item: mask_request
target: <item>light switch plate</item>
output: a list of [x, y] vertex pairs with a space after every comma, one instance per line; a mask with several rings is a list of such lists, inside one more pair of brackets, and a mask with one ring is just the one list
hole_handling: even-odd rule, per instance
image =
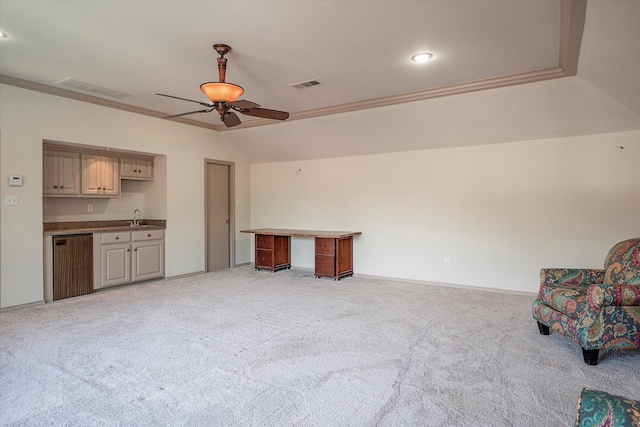
[[18, 196], [16, 195], [6, 195], [5, 198], [5, 205], [10, 206], [17, 206], [18, 204]]
[[23, 184], [23, 177], [21, 176], [9, 176], [9, 185], [12, 186], [22, 186]]

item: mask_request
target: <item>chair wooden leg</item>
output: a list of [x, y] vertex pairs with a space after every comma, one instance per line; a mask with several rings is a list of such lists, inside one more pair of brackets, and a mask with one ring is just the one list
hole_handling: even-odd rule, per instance
[[583, 347], [582, 351], [585, 364], [592, 365], [597, 365], [598, 361], [599, 350], [598, 349], [590, 350], [585, 350]]
[[548, 335], [550, 334], [549, 327], [539, 322], [537, 322], [539, 330], [542, 335]]

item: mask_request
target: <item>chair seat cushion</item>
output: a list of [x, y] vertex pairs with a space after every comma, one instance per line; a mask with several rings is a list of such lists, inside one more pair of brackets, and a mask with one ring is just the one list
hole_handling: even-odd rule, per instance
[[579, 318], [579, 314], [583, 311], [587, 302], [587, 294], [588, 286], [567, 284], [548, 284], [541, 287], [539, 295], [540, 301], [560, 312], [570, 317], [575, 319]]

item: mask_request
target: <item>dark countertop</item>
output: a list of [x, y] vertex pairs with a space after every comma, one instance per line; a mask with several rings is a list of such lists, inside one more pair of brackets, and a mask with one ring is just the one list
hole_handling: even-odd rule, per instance
[[141, 220], [142, 225], [134, 227], [130, 225], [131, 220], [114, 220], [110, 221], [89, 221], [67, 222], [55, 222], [43, 223], [43, 230], [44, 236], [55, 235], [62, 235], [88, 233], [113, 232], [132, 231], [162, 229], [166, 229], [166, 220]]

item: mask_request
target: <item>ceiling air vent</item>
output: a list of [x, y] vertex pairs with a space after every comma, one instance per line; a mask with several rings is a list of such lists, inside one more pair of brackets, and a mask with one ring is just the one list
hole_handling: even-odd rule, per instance
[[302, 89], [311, 87], [322, 84], [320, 82], [314, 79], [293, 84], [289, 85], [297, 89]]
[[86, 92], [94, 94], [99, 96], [108, 97], [120, 100], [135, 96], [135, 95], [103, 87], [93, 84], [85, 82], [80, 81], [71, 77], [70, 77], [55, 83], [56, 85], [65, 86], [69, 88]]

